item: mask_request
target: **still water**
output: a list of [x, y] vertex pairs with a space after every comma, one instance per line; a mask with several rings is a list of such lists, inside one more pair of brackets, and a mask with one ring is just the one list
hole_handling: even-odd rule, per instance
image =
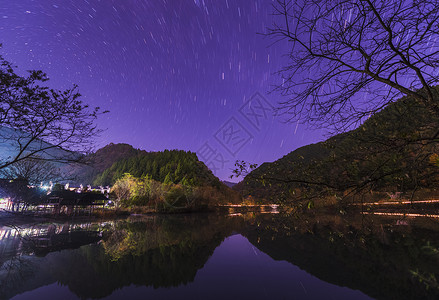
[[436, 231], [437, 223], [433, 220], [407, 220], [367, 217], [315, 216], [267, 215], [249, 213], [231, 216], [214, 214], [166, 216], [132, 217], [124, 220], [101, 222], [56, 222], [3, 224], [0, 228], [0, 299], [372, 299], [409, 299], [436, 298], [439, 294], [436, 279], [439, 263], [439, 254]]

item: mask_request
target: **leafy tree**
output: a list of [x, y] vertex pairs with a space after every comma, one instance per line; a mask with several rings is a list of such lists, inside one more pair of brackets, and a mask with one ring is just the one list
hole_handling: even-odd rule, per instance
[[118, 207], [125, 202], [123, 201], [128, 201], [132, 196], [134, 192], [134, 190], [136, 186], [136, 181], [134, 177], [130, 174], [126, 173], [123, 177], [118, 180], [117, 180], [112, 189], [112, 192], [114, 192], [116, 199], [115, 203], [117, 207]]
[[170, 173], [168, 173], [165, 177], [163, 183], [164, 185], [168, 185], [172, 183], [173, 182], [172, 177]]

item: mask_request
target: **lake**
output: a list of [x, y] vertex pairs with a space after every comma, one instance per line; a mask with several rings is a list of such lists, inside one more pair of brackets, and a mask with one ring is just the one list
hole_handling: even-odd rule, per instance
[[249, 213], [226, 215], [212, 213], [202, 214], [158, 216], [134, 216], [123, 220], [99, 222], [18, 222], [4, 221], [0, 229], [0, 299], [373, 299], [433, 299], [439, 297], [439, 289], [436, 279], [439, 274], [439, 225], [435, 219], [417, 218], [404, 219], [391, 217], [364, 215], [272, 214]]

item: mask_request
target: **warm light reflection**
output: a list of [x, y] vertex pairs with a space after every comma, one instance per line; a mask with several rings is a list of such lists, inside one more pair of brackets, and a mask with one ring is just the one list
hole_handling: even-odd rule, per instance
[[363, 205], [394, 205], [409, 204], [428, 203], [439, 203], [439, 200], [427, 200], [411, 201], [408, 200], [404, 201], [395, 201], [377, 202], [359, 203], [352, 203], [352, 205], [358, 205], [356, 206]]
[[9, 198], [0, 198], [0, 210], [2, 210], [3, 208], [3, 210], [7, 209], [8, 204], [9, 202]]
[[259, 208], [259, 212], [263, 214], [278, 214], [279, 212], [279, 205], [277, 204], [257, 205], [235, 204], [232, 204], [228, 205], [219, 205], [220, 207], [224, 207], [228, 208], [229, 214], [227, 215], [231, 216], [240, 215], [234, 211], [236, 210], [234, 209], [243, 208]]
[[221, 207], [262, 207], [270, 207], [274, 209], [278, 209], [280, 205], [276, 204], [258, 205], [254, 205], [236, 204], [227, 204], [225, 205], [218, 205]]
[[362, 212], [362, 214], [373, 215], [395, 216], [414, 217], [422, 217], [439, 218], [439, 215], [433, 214], [428, 214], [410, 213], [403, 213], [385, 212]]
[[58, 234], [81, 230], [93, 230], [101, 231], [102, 228], [114, 225], [114, 221], [109, 221], [105, 222], [91, 223], [69, 224], [59, 223], [42, 224], [34, 225], [29, 227], [21, 228], [19, 226], [15, 227], [16, 226], [10, 227], [6, 226], [0, 227], [0, 241], [8, 239], [22, 238], [24, 237], [28, 238], [45, 236], [49, 235]]

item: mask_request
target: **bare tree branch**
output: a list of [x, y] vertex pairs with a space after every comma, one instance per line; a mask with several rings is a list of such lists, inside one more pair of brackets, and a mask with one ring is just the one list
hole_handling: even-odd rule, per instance
[[288, 54], [289, 64], [277, 73], [282, 77], [282, 83], [273, 88], [287, 99], [279, 103], [278, 113], [283, 114], [289, 122], [300, 122], [317, 127], [325, 127], [337, 131], [344, 131], [362, 123], [367, 117], [377, 112], [404, 95], [410, 96], [435, 114], [439, 116], [439, 104], [432, 86], [438, 83], [439, 55], [439, 48], [436, 43], [439, 33], [439, 1], [422, 1], [333, 0], [278, 0], [274, 6], [274, 15], [278, 17], [272, 27], [268, 29], [267, 35], [276, 41], [286, 43], [290, 49]]
[[69, 89], [63, 91], [52, 89], [43, 85], [49, 78], [41, 71], [29, 71], [28, 76], [20, 76], [16, 74], [12, 65], [0, 56], [0, 142], [2, 146], [0, 158], [0, 170], [10, 167], [14, 164], [24, 161], [46, 161], [66, 163], [67, 162], [78, 162], [83, 154], [91, 151], [94, 139], [100, 131], [95, 124], [97, 117], [102, 113], [99, 108], [91, 108], [79, 99], [80, 95], [76, 85]]

